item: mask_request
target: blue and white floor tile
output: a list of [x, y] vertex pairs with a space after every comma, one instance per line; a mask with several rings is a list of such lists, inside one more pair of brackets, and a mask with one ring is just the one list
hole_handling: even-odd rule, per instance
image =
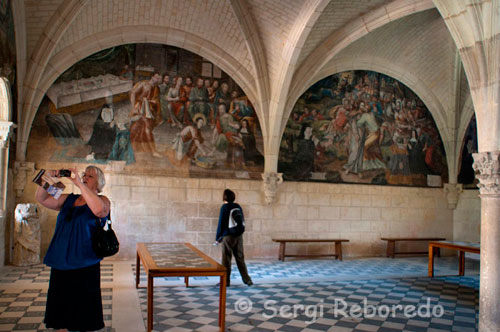
[[[422, 257], [389, 259], [385, 258], [371, 258], [339, 261], [326, 260], [250, 261], [246, 263], [255, 285], [249, 288], [242, 283], [235, 265], [232, 270], [231, 286], [227, 291], [226, 331], [327, 331], [342, 332], [449, 331], [462, 332], [477, 331], [479, 282], [479, 262], [472, 260], [466, 260], [466, 276], [458, 277], [457, 257], [443, 257], [436, 260], [436, 278], [427, 278], [427, 257]], [[217, 278], [197, 277], [190, 279], [190, 288], [184, 287], [184, 278], [156, 278], [154, 293], [154, 331], [218, 331], [218, 308], [219, 290], [216, 286]], [[14, 331], [35, 332], [46, 331], [43, 320], [50, 269], [41, 264], [33, 267], [5, 267], [0, 270], [0, 331]], [[106, 327], [103, 331], [130, 332], [145, 331], [146, 303], [146, 289], [135, 289], [135, 264], [130, 261], [106, 261], [102, 263], [101, 274]], [[404, 308], [424, 308], [428, 301], [431, 308], [442, 306], [443, 314], [429, 317], [410, 317], [404, 314]], [[359, 316], [350, 314], [356, 306], [368, 309], [367, 314]], [[395, 310], [394, 315], [385, 316], [386, 308]], [[141, 284], [145, 285], [145, 273], [141, 271]], [[377, 315], [370, 314], [371, 309], [376, 310]]]

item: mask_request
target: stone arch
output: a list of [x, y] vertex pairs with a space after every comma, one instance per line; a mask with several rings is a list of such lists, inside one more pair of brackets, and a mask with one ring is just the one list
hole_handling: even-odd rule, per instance
[[337, 54], [346, 47], [375, 29], [401, 18], [407, 16], [435, 7], [431, 0], [422, 0], [411, 2], [404, 0], [396, 0], [386, 5], [382, 6], [378, 10], [371, 11], [348, 24], [343, 28], [335, 32], [316, 48], [300, 66], [294, 74], [293, 81], [288, 96], [288, 100], [292, 99], [295, 100], [310, 86], [317, 80], [317, 74], [322, 71], [324, 66], [327, 66], [330, 60]]
[[257, 93], [254, 88], [254, 80], [252, 74], [239, 65], [238, 61], [233, 58], [222, 49], [211, 43], [195, 35], [175, 29], [146, 26], [133, 26], [116, 28], [90, 36], [67, 47], [50, 59], [45, 69], [43, 78], [39, 83], [33, 102], [27, 110], [27, 113], [23, 121], [22, 140], [21, 147], [24, 159], [32, 124], [39, 105], [46, 92], [58, 77], [73, 64], [96, 52], [118, 45], [132, 43], [159, 43], [183, 48], [208, 59], [218, 66], [234, 79], [252, 102], [260, 122], [266, 121], [258, 102], [254, 103], [257, 99]]
[[[386, 60], [369, 57], [359, 58], [353, 63], [352, 59], [342, 59], [333, 63], [329, 66], [324, 67], [322, 71], [318, 72], [311, 80], [313, 84], [324, 78], [339, 72], [354, 70], [368, 70], [378, 72], [394, 78], [400, 81], [413, 91], [424, 103], [432, 115], [444, 146], [448, 168], [448, 174], [455, 174], [451, 172], [457, 169], [449, 167], [456, 167], [456, 154], [454, 138], [447, 130], [447, 121], [444, 108], [437, 97], [429, 87], [418, 77], [406, 71], [404, 67], [399, 66], [392, 63], [386, 63]], [[298, 99], [309, 87], [303, 89], [298, 97], [294, 99], [288, 99], [279, 135], [281, 141], [286, 124], [295, 104]], [[279, 153], [279, 141], [278, 144], [278, 149], [276, 153]]]
[[11, 120], [12, 116], [12, 100], [10, 90], [10, 86], [9, 82], [6, 78], [2, 77], [0, 77], [0, 121], [4, 122], [9, 121]]

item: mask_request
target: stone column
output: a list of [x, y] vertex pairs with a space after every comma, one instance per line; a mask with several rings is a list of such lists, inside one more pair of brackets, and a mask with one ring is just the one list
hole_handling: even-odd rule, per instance
[[9, 143], [12, 130], [15, 126], [12, 122], [0, 121], [0, 266], [4, 265], [6, 253], [5, 250], [6, 245], [5, 240], [6, 239], [5, 232], [8, 218], [6, 209], [7, 203], [7, 184], [8, 172], [9, 150]]
[[474, 160], [473, 167], [479, 180], [479, 186], [481, 202], [481, 242], [480, 265], [480, 297], [479, 320], [479, 331], [486, 332], [500, 331], [500, 308], [499, 304], [500, 294], [500, 184], [500, 151], [484, 152], [473, 154]]

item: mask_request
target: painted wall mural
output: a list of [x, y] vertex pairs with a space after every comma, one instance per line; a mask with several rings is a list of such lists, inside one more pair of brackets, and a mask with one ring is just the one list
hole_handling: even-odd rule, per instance
[[282, 138], [279, 157], [279, 172], [283, 172], [285, 180], [304, 181], [320, 181], [342, 183], [366, 183], [382, 185], [438, 186], [447, 181], [447, 166], [442, 142], [438, 131], [430, 113], [424, 104], [416, 94], [400, 82], [388, 76], [373, 71], [349, 71], [331, 75], [314, 84], [302, 95], [294, 106]]
[[261, 129], [254, 108], [239, 86], [225, 73], [209, 61], [195, 54], [179, 48], [156, 44], [131, 44], [107, 49], [92, 55], [74, 65], [59, 77], [47, 92], [34, 121], [28, 149], [28, 159], [40, 161], [112, 164], [126, 172], [141, 172], [198, 177], [219, 177], [260, 179], [264, 163]]
[[476, 119], [475, 115], [473, 115], [466, 131], [463, 142], [462, 148], [460, 168], [458, 171], [458, 175], [457, 182], [463, 184], [465, 188], [477, 189], [478, 181], [475, 176], [475, 172], [472, 166], [474, 161], [473, 158], [472, 153], [478, 153], [477, 130], [477, 126]]
[[6, 77], [9, 81], [11, 89], [11, 94], [13, 98], [13, 104], [16, 104], [17, 89], [15, 89], [16, 71], [16, 56], [15, 35], [13, 18], [11, 6], [11, 0], [0, 0], [0, 76]]

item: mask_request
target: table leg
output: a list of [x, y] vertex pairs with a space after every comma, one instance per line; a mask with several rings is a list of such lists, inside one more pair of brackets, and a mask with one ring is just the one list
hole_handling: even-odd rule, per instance
[[226, 301], [226, 290], [227, 276], [225, 272], [224, 274], [220, 276], [220, 288], [219, 309], [219, 327], [221, 332], [225, 332], [225, 323]]
[[280, 242], [280, 247], [279, 260], [283, 261], [284, 263], [285, 257], [285, 250], [286, 242]]
[[136, 288], [139, 288], [140, 278], [140, 258], [138, 253], [137, 252], [136, 263]]
[[148, 299], [147, 308], [147, 332], [151, 332], [153, 328], [153, 296], [154, 278], [149, 274], [148, 273], [148, 277], [147, 294], [148, 292], [147, 301]]
[[393, 240], [388, 240], [387, 247], [387, 257], [395, 258], [395, 241]]
[[459, 274], [460, 276], [464, 276], [465, 268], [465, 252], [463, 251], [459, 251]]
[[335, 242], [335, 254], [338, 255], [337, 258], [338, 260], [342, 261], [342, 242]]
[[189, 276], [185, 276], [185, 282], [186, 288], [189, 287]]
[[430, 277], [434, 277], [434, 247], [430, 244], [429, 243], [428, 253], [429, 257], [428, 266], [428, 276]]

